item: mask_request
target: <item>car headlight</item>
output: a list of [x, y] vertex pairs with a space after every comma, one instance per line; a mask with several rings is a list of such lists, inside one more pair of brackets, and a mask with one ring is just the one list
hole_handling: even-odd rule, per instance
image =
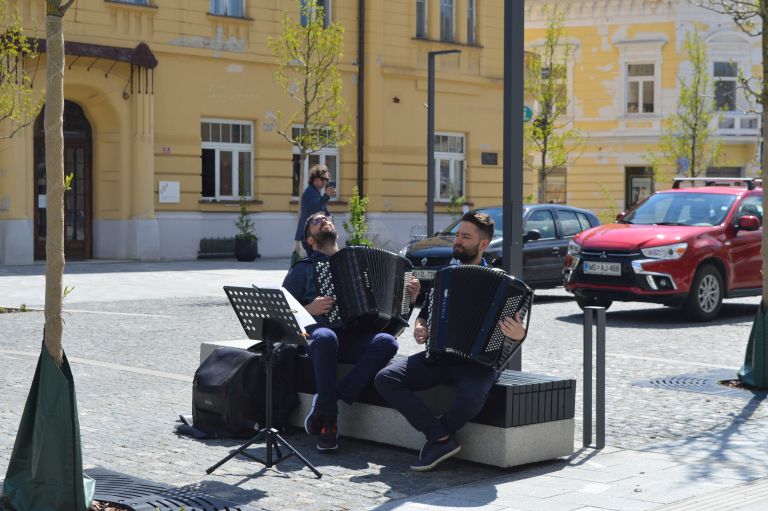
[[580, 244], [573, 240], [570, 240], [568, 244], [568, 254], [572, 255], [576, 255], [580, 253], [582, 248]]
[[682, 257], [687, 249], [687, 243], [679, 243], [677, 244], [673, 244], [641, 249], [642, 254], [646, 257], [650, 258], [668, 260], [675, 260]]

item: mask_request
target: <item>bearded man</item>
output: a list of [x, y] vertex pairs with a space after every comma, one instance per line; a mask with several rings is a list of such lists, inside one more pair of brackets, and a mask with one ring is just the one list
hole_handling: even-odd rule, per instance
[[[454, 437], [455, 433], [480, 412], [485, 403], [489, 391], [501, 373], [492, 368], [447, 354], [438, 360], [426, 359], [426, 352], [421, 352], [395, 362], [381, 370], [376, 376], [374, 382], [379, 393], [408, 420], [411, 425], [426, 436], [426, 442], [420, 451], [419, 460], [410, 468], [415, 471], [428, 471], [460, 451], [461, 447]], [[495, 227], [492, 219], [487, 214], [470, 212], [462, 217], [453, 244], [453, 257], [460, 264], [488, 266], [482, 254], [492, 239]], [[440, 417], [434, 417], [428, 408], [414, 392], [428, 389], [441, 384], [453, 385], [456, 391], [454, 401], [450, 409]], [[499, 323], [505, 337], [519, 341], [525, 338], [526, 330], [518, 317], [503, 317]], [[432, 302], [427, 298], [416, 321], [414, 336], [417, 344], [424, 344], [429, 337], [427, 318]]]
[[[317, 438], [317, 449], [322, 452], [332, 452], [338, 449], [338, 435], [337, 420], [339, 399], [349, 404], [353, 404], [379, 371], [392, 359], [398, 348], [397, 340], [390, 334], [377, 332], [335, 330], [328, 328], [326, 316], [333, 308], [334, 298], [327, 296], [318, 296], [315, 280], [314, 262], [338, 253], [337, 232], [331, 216], [322, 211], [309, 216], [304, 227], [305, 238], [313, 250], [309, 257], [300, 261], [290, 269], [282, 285], [295, 297], [315, 319], [317, 325], [308, 338], [308, 352], [313, 366], [317, 392], [314, 396], [312, 406], [304, 421], [307, 433]], [[337, 362], [354, 363], [353, 368], [337, 383]], [[418, 295], [421, 286], [416, 278], [407, 283], [413, 302]]]

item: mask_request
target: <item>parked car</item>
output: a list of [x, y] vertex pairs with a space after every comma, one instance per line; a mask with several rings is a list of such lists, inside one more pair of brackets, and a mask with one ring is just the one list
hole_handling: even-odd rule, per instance
[[625, 214], [618, 215], [616, 223], [608, 224], [581, 232], [570, 241], [564, 268], [564, 283], [567, 290], [575, 294], [578, 306], [595, 305], [609, 307], [613, 301], [642, 301], [682, 307], [689, 318], [701, 321], [711, 320], [719, 314], [723, 299], [761, 294], [762, 189], [752, 180], [740, 179], [747, 186], [727, 186], [724, 179], [705, 178], [706, 187], [679, 188], [681, 180], [676, 180], [672, 189], [655, 193]]
[[[562, 285], [562, 267], [569, 241], [574, 235], [583, 230], [600, 224], [598, 218], [590, 211], [569, 206], [553, 204], [524, 205], [523, 216], [523, 280], [532, 287], [537, 288], [555, 287]], [[432, 237], [412, 243], [401, 250], [400, 254], [410, 260], [413, 265], [415, 277], [419, 278], [424, 289], [430, 287], [436, 271], [450, 264], [452, 260], [452, 244], [460, 221], [456, 221]], [[485, 252], [485, 258], [489, 265], [501, 268], [502, 262], [503, 207], [480, 208], [476, 211], [490, 215], [495, 223], [495, 235]]]

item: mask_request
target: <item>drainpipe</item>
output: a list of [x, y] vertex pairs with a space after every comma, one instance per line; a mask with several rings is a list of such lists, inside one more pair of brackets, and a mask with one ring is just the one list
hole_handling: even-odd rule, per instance
[[365, 116], [364, 86], [365, 68], [365, 0], [358, 0], [358, 71], [357, 104], [357, 185], [360, 197], [364, 194], [363, 186], [364, 178], [364, 138]]

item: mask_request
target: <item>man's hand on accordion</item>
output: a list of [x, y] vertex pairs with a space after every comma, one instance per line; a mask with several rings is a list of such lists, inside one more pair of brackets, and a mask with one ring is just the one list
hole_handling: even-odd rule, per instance
[[414, 338], [418, 344], [424, 344], [428, 340], [429, 336], [429, 331], [427, 328], [427, 322], [418, 317], [414, 329]]
[[525, 338], [526, 330], [521, 321], [519, 312], [513, 317], [504, 317], [499, 322], [502, 333], [508, 338], [517, 341], [521, 340]]
[[326, 296], [317, 296], [313, 301], [306, 305], [305, 304], [305, 309], [313, 316], [318, 316], [329, 313], [332, 309], [335, 301], [332, 297]]
[[406, 285], [407, 288], [410, 295], [411, 304], [415, 303], [417, 299], [420, 292], [421, 285], [419, 280], [413, 277]]

